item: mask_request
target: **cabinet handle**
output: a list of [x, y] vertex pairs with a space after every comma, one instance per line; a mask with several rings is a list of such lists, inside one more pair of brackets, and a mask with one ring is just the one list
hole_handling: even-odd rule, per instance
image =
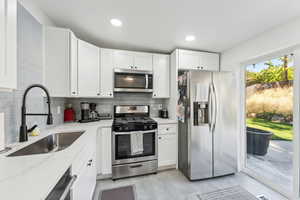
[[108, 94], [111, 96], [112, 96], [112, 93]]
[[100, 93], [97, 93], [98, 96], [100, 96]]
[[159, 139], [162, 139], [160, 136]]
[[135, 67], [131, 66], [129, 67], [132, 69]]
[[136, 69], [137, 69], [136, 65], [135, 68]]
[[72, 94], [76, 94], [76, 92], [72, 92]]
[[201, 67], [201, 69], [204, 69], [204, 67]]
[[156, 97], [156, 94], [153, 95]]
[[169, 128], [166, 128], [167, 131], [169, 131]]

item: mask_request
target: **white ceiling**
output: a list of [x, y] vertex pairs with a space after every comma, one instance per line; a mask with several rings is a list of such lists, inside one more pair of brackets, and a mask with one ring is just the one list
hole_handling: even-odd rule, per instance
[[[32, 0], [35, 4], [43, 10], [58, 26], [67, 27], [73, 30], [77, 36], [92, 43], [103, 47], [165, 52], [170, 52], [177, 47], [213, 51], [219, 52], [232, 47], [273, 27], [288, 21], [300, 15], [300, 0]], [[120, 18], [123, 22], [123, 28], [112, 27], [110, 23], [110, 18]], [[192, 42], [186, 42], [184, 37], [188, 34], [195, 34], [196, 40]]]

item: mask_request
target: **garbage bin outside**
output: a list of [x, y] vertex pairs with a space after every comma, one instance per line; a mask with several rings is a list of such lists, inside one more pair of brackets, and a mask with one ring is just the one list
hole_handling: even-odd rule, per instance
[[272, 137], [273, 133], [266, 131], [254, 128], [247, 127], [247, 153], [256, 155], [263, 156], [267, 154], [270, 141]]

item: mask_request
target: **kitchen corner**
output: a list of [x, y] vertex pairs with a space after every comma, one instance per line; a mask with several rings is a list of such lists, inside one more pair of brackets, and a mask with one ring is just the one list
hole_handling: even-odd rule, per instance
[[[111, 127], [112, 123], [112, 119], [107, 121], [95, 122], [87, 124], [80, 124], [78, 123], [61, 125], [42, 132], [41, 136], [31, 137], [28, 142], [20, 144], [20, 143], [12, 145], [13, 149], [9, 152], [0, 156], [0, 188], [1, 198], [8, 199], [46, 199], [47, 196], [65, 172], [76, 160], [76, 159], [85, 148], [94, 143], [96, 144], [96, 137], [99, 128], [107, 127]], [[62, 151], [45, 154], [33, 155], [14, 157], [5, 157], [9, 154], [31, 144], [40, 139], [50, 134], [64, 132], [71, 132], [74, 131], [84, 131], [84, 134], [70, 146]], [[18, 192], [12, 192], [12, 188]]]

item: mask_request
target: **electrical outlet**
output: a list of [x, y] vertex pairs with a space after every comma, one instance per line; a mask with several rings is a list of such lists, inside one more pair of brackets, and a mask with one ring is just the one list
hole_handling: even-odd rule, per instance
[[158, 108], [160, 111], [163, 107], [163, 105], [162, 104], [158, 104]]
[[59, 106], [57, 106], [57, 114], [61, 114], [61, 107]]

